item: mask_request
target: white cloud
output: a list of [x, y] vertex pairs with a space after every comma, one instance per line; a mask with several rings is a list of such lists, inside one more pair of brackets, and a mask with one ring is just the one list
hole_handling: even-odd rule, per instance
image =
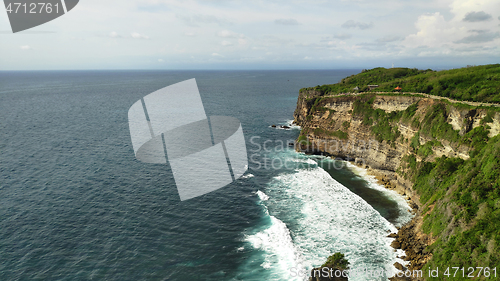
[[474, 11], [472, 12], [467, 13], [463, 19], [463, 21], [468, 22], [478, 22], [490, 20], [492, 19], [492, 17], [491, 15], [486, 13], [483, 11], [476, 12]]
[[189, 16], [176, 14], [177, 18], [182, 20], [186, 25], [194, 27], [200, 27], [203, 25], [209, 24], [224, 25], [228, 25], [232, 24], [227, 20], [213, 15], [200, 14], [190, 15]]
[[132, 32], [134, 33], [131, 33], [131, 37], [135, 39], [149, 39], [149, 36], [144, 35], [136, 32]]
[[32, 50], [33, 48], [28, 45], [23, 45], [19, 47], [21, 48], [19, 49], [24, 50]]
[[340, 33], [338, 34], [337, 34], [333, 36], [334, 38], [343, 40], [352, 38], [352, 36], [353, 35], [344, 33]]
[[382, 38], [376, 39], [376, 42], [381, 43], [387, 43], [399, 41], [403, 40], [404, 38], [400, 36], [394, 35], [396, 36], [386, 36]]
[[[492, 16], [482, 11], [500, 11], [496, 0], [449, 0], [451, 17], [446, 17], [439, 12], [419, 16], [415, 24], [417, 32], [406, 36], [402, 44], [405, 48], [402, 53], [418, 55], [419, 56], [459, 56], [464, 57], [469, 53], [476, 56], [482, 54], [492, 56], [498, 56], [500, 43], [499, 45], [500, 33], [495, 30], [497, 24], [491, 20]], [[427, 48], [418, 48], [424, 46]]]
[[[343, 1], [340, 6], [338, 1], [312, 0], [287, 1], [181, 0], [86, 0], [84, 5], [80, 5], [66, 17], [51, 22], [50, 27], [59, 36], [42, 36], [26, 33], [22, 36], [12, 36], [8, 44], [0, 44], [0, 50], [4, 55], [0, 60], [0, 69], [43, 69], [50, 67], [61, 69], [76, 68], [144, 68], [161, 66], [158, 58], [164, 59], [164, 65], [174, 68], [184, 68], [187, 62], [193, 67], [224, 68], [223, 64], [228, 61], [241, 63], [237, 67], [246, 68], [246, 62], [260, 62], [249, 67], [289, 67], [305, 65], [322, 67], [353, 67], [368, 68], [370, 63], [383, 66], [381, 62], [399, 59], [398, 63], [412, 66], [417, 57], [429, 55], [438, 56], [437, 60], [428, 60], [428, 68], [432, 68], [434, 61], [455, 65], [464, 62], [463, 58], [468, 59], [467, 64], [482, 64], [476, 60], [491, 61], [500, 59], [500, 40], [497, 36], [500, 12], [499, 0], [433, 0], [411, 1], [390, 0], [372, 1], [365, 0]], [[18, 46], [27, 45], [34, 46], [41, 55], [31, 60], [22, 60], [22, 53]], [[464, 21], [468, 14], [474, 13], [474, 19], [485, 18], [481, 11], [491, 16], [491, 20], [475, 21]], [[8, 14], [0, 12], [0, 23], [5, 22], [3, 30], [8, 30]], [[131, 44], [133, 39], [141, 44]], [[305, 62], [306, 57], [314, 59]], [[341, 56], [342, 62], [335, 61]], [[307, 2], [307, 9], [302, 5]]]
[[454, 42], [455, 43], [461, 44], [466, 43], [464, 44], [471, 43], [481, 43], [490, 42], [498, 38], [500, 38], [500, 32], [495, 32], [484, 30], [470, 30], [475, 34], [467, 36], [459, 40]]
[[120, 36], [117, 32], [113, 31], [111, 32], [110, 32], [108, 36], [112, 38], [120, 38], [123, 36]]
[[347, 21], [340, 26], [343, 28], [349, 28], [347, 29], [353, 28], [357, 28], [363, 30], [368, 29], [373, 27], [374, 25], [372, 22], [368, 23], [358, 22], [353, 20], [349, 20]]
[[159, 64], [160, 63], [163, 63], [165, 61], [162, 59], [158, 59]]
[[[243, 46], [248, 44], [248, 38], [243, 34], [227, 30], [222, 30], [217, 33], [217, 36], [222, 38], [229, 39], [237, 39], [239, 46]], [[227, 40], [223, 40], [220, 45], [226, 46], [230, 46], [234, 45], [231, 41]]]
[[466, 32], [467, 29], [456, 26], [451, 23], [446, 21], [443, 15], [438, 12], [434, 13], [435, 14], [421, 15], [415, 24], [418, 31], [417, 33], [407, 36], [403, 43], [408, 47], [424, 45], [431, 47], [441, 47], [445, 44], [449, 44], [463, 36]]
[[286, 19], [277, 19], [275, 20], [275, 24], [284, 25], [299, 25], [299, 23], [296, 19], [290, 18]]
[[245, 36], [243, 34], [239, 34], [228, 30], [222, 30], [217, 33], [217, 36], [224, 38], [240, 38]]

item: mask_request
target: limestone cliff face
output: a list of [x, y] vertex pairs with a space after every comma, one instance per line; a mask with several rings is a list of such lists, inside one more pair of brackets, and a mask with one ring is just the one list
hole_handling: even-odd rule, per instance
[[[483, 120], [487, 115], [487, 109], [474, 109], [423, 96], [413, 95], [351, 95], [323, 96], [319, 93], [311, 90], [300, 92], [293, 120], [302, 127], [299, 145], [300, 150], [309, 153], [321, 153], [344, 159], [348, 158], [368, 168], [377, 169], [388, 176], [388, 182], [410, 196], [417, 197], [411, 188], [411, 183], [399, 176], [396, 171], [403, 169], [401, 162], [405, 155], [414, 155], [417, 161], [431, 161], [437, 157], [458, 157], [465, 160], [469, 158], [469, 152], [471, 148], [466, 145], [453, 143], [446, 139], [437, 139], [439, 145], [431, 145], [432, 153], [421, 154], [416, 152], [412, 141], [419, 130], [418, 125], [435, 105], [442, 104], [445, 109], [446, 122], [462, 136], [483, 123], [490, 127], [490, 138], [500, 132], [500, 113]], [[391, 128], [397, 137], [391, 141], [381, 139], [374, 132], [372, 127], [378, 124], [376, 120], [368, 122], [363, 112], [356, 111], [355, 105], [366, 101], [371, 98], [370, 107], [375, 110], [379, 109], [387, 113], [401, 113], [413, 105], [413, 114], [411, 118], [404, 118], [390, 123]], [[419, 146], [437, 140], [422, 133], [417, 135]]]

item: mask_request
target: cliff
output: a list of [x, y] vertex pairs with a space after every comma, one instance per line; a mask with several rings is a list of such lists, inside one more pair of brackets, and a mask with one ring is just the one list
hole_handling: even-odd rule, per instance
[[486, 230], [484, 224], [491, 220], [487, 216], [500, 217], [500, 136], [500, 111], [497, 105], [476, 104], [445, 99], [423, 94], [377, 93], [356, 93], [344, 94], [328, 93], [317, 88], [301, 89], [294, 115], [295, 123], [301, 126], [302, 130], [297, 142], [297, 149], [307, 153], [321, 154], [352, 160], [375, 173], [384, 184], [411, 199], [416, 215], [412, 222], [400, 229], [393, 246], [404, 249], [410, 264], [409, 269], [420, 269], [425, 265], [433, 267], [459, 266], [464, 267], [488, 266], [495, 267], [499, 261], [500, 227], [498, 220]]

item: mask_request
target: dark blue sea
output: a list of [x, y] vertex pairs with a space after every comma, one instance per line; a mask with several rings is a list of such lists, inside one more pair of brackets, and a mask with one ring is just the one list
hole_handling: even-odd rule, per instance
[[[313, 266], [319, 266], [334, 252], [344, 252], [354, 270], [387, 270], [398, 260], [387, 235], [410, 218], [405, 201], [396, 194], [384, 189], [363, 170], [347, 163], [319, 156], [309, 156], [295, 152], [288, 144], [299, 136], [300, 128], [280, 129], [270, 125], [290, 125], [300, 88], [335, 83], [344, 77], [360, 72], [355, 70], [312, 71], [66, 71], [0, 72], [0, 280], [284, 280], [308, 280], [306, 275]], [[166, 165], [141, 163], [135, 159], [129, 132], [127, 113], [131, 105], [146, 95], [159, 89], [195, 77], [208, 116], [219, 115], [236, 117], [241, 121], [249, 158], [249, 169], [241, 178], [221, 189], [187, 201], [180, 201], [170, 167]], [[383, 277], [355, 277], [350, 280], [387, 280]]]

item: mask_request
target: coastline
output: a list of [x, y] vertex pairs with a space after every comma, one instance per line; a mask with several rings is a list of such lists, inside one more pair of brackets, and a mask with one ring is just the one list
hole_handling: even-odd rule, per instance
[[[396, 226], [398, 232], [389, 234], [387, 237], [394, 239], [390, 245], [396, 252], [404, 253], [402, 255], [398, 253], [396, 257], [398, 261], [393, 264], [396, 269], [403, 272], [419, 270], [431, 259], [432, 254], [426, 250], [427, 246], [432, 244], [435, 240], [427, 234], [422, 231], [422, 227], [424, 214], [422, 214], [422, 205], [419, 200], [420, 198], [416, 192], [412, 189], [413, 183], [401, 177], [398, 177], [397, 173], [392, 171], [370, 167], [369, 165], [364, 165], [354, 159], [344, 159], [350, 169], [354, 167], [362, 170], [367, 174], [363, 175], [357, 174], [369, 183], [371, 182], [371, 177], [375, 178], [375, 183], [384, 188], [395, 192], [404, 199], [409, 208], [412, 218], [400, 225]], [[390, 281], [411, 280], [424, 280], [423, 278], [405, 277], [399, 277], [394, 275], [388, 278]], [[291, 125], [301, 129], [294, 120]], [[328, 157], [335, 159], [335, 155], [328, 155]], [[432, 206], [428, 212], [432, 212]]]
[[[339, 83], [300, 89], [293, 121], [302, 127], [296, 150], [306, 153], [324, 155], [354, 162], [363, 168], [385, 188], [397, 192], [407, 200], [415, 217], [405, 225], [399, 227], [390, 237], [394, 238], [393, 247], [405, 251], [405, 261], [409, 262], [408, 266], [394, 264], [410, 277], [416, 272], [420, 275], [412, 280], [429, 279], [439, 274], [431, 273], [431, 268], [445, 268], [450, 264], [464, 268], [474, 263], [493, 268], [498, 264], [499, 256], [497, 237], [499, 227], [498, 220], [492, 220], [490, 214], [497, 214], [498, 183], [498, 146], [500, 122], [500, 110], [491, 103], [475, 103], [485, 97], [476, 93], [472, 96], [454, 95], [455, 100], [428, 95], [394, 93], [392, 89], [401, 90], [396, 84], [405, 84], [389, 69], [377, 68], [342, 79]], [[478, 67], [435, 73], [436, 78], [445, 81], [457, 73], [477, 78], [481, 83], [488, 80], [484, 71], [498, 66], [476, 66]], [[411, 69], [401, 69], [408, 73], [413, 82], [409, 85], [413, 92], [418, 92], [430, 84], [413, 75]], [[374, 81], [388, 80], [381, 87], [382, 92], [369, 92]], [[452, 82], [447, 89], [465, 93], [466, 86]], [[374, 204], [380, 205], [379, 212], [385, 212], [383, 206], [391, 203], [366, 197]], [[364, 85], [358, 94], [341, 95], [353, 89], [359, 90], [359, 84]], [[442, 88], [430, 86], [429, 93], [441, 93]], [[421, 269], [426, 266], [425, 278]], [[405, 280], [397, 277], [390, 280]], [[485, 90], [495, 85], [488, 85]]]
[[[407, 205], [408, 212], [411, 216], [411, 218], [406, 217], [402, 214], [396, 227], [397, 233], [391, 233], [386, 237], [394, 239], [390, 245], [396, 253], [396, 261], [393, 265], [399, 272], [416, 271], [421, 270], [427, 261], [432, 257], [431, 253], [426, 250], [426, 247], [434, 242], [434, 239], [422, 231], [423, 217], [422, 210], [419, 198], [411, 188], [411, 182], [405, 182], [398, 178], [395, 172], [374, 168], [352, 161], [344, 160], [350, 170], [365, 180], [374, 188], [373, 183], [388, 191], [394, 191]], [[404, 277], [399, 277], [395, 274], [387, 279], [392, 281], [407, 280], [425, 280], [422, 278]], [[335, 159], [332, 155], [327, 157]], [[405, 210], [404, 206], [401, 210]]]
[[[389, 234], [388, 237], [396, 239], [390, 245], [396, 250], [401, 250], [406, 254], [400, 258], [409, 263], [403, 266], [400, 262], [393, 265], [399, 270], [403, 271], [410, 270], [408, 271], [420, 270], [433, 255], [425, 249], [426, 247], [434, 242], [434, 239], [422, 231], [423, 217], [422, 210], [419, 198], [411, 188], [411, 183], [407, 182], [401, 183], [401, 179], [398, 181], [397, 173], [389, 171], [372, 168], [368, 166], [363, 167], [361, 164], [356, 164], [353, 160], [352, 164], [360, 168], [365, 170], [368, 175], [374, 176], [379, 184], [389, 190], [394, 190], [406, 200], [412, 211], [413, 218], [400, 227], [397, 227], [398, 232]], [[414, 278], [393, 276], [388, 279], [392, 281], [403, 280], [424, 280], [421, 278]]]

